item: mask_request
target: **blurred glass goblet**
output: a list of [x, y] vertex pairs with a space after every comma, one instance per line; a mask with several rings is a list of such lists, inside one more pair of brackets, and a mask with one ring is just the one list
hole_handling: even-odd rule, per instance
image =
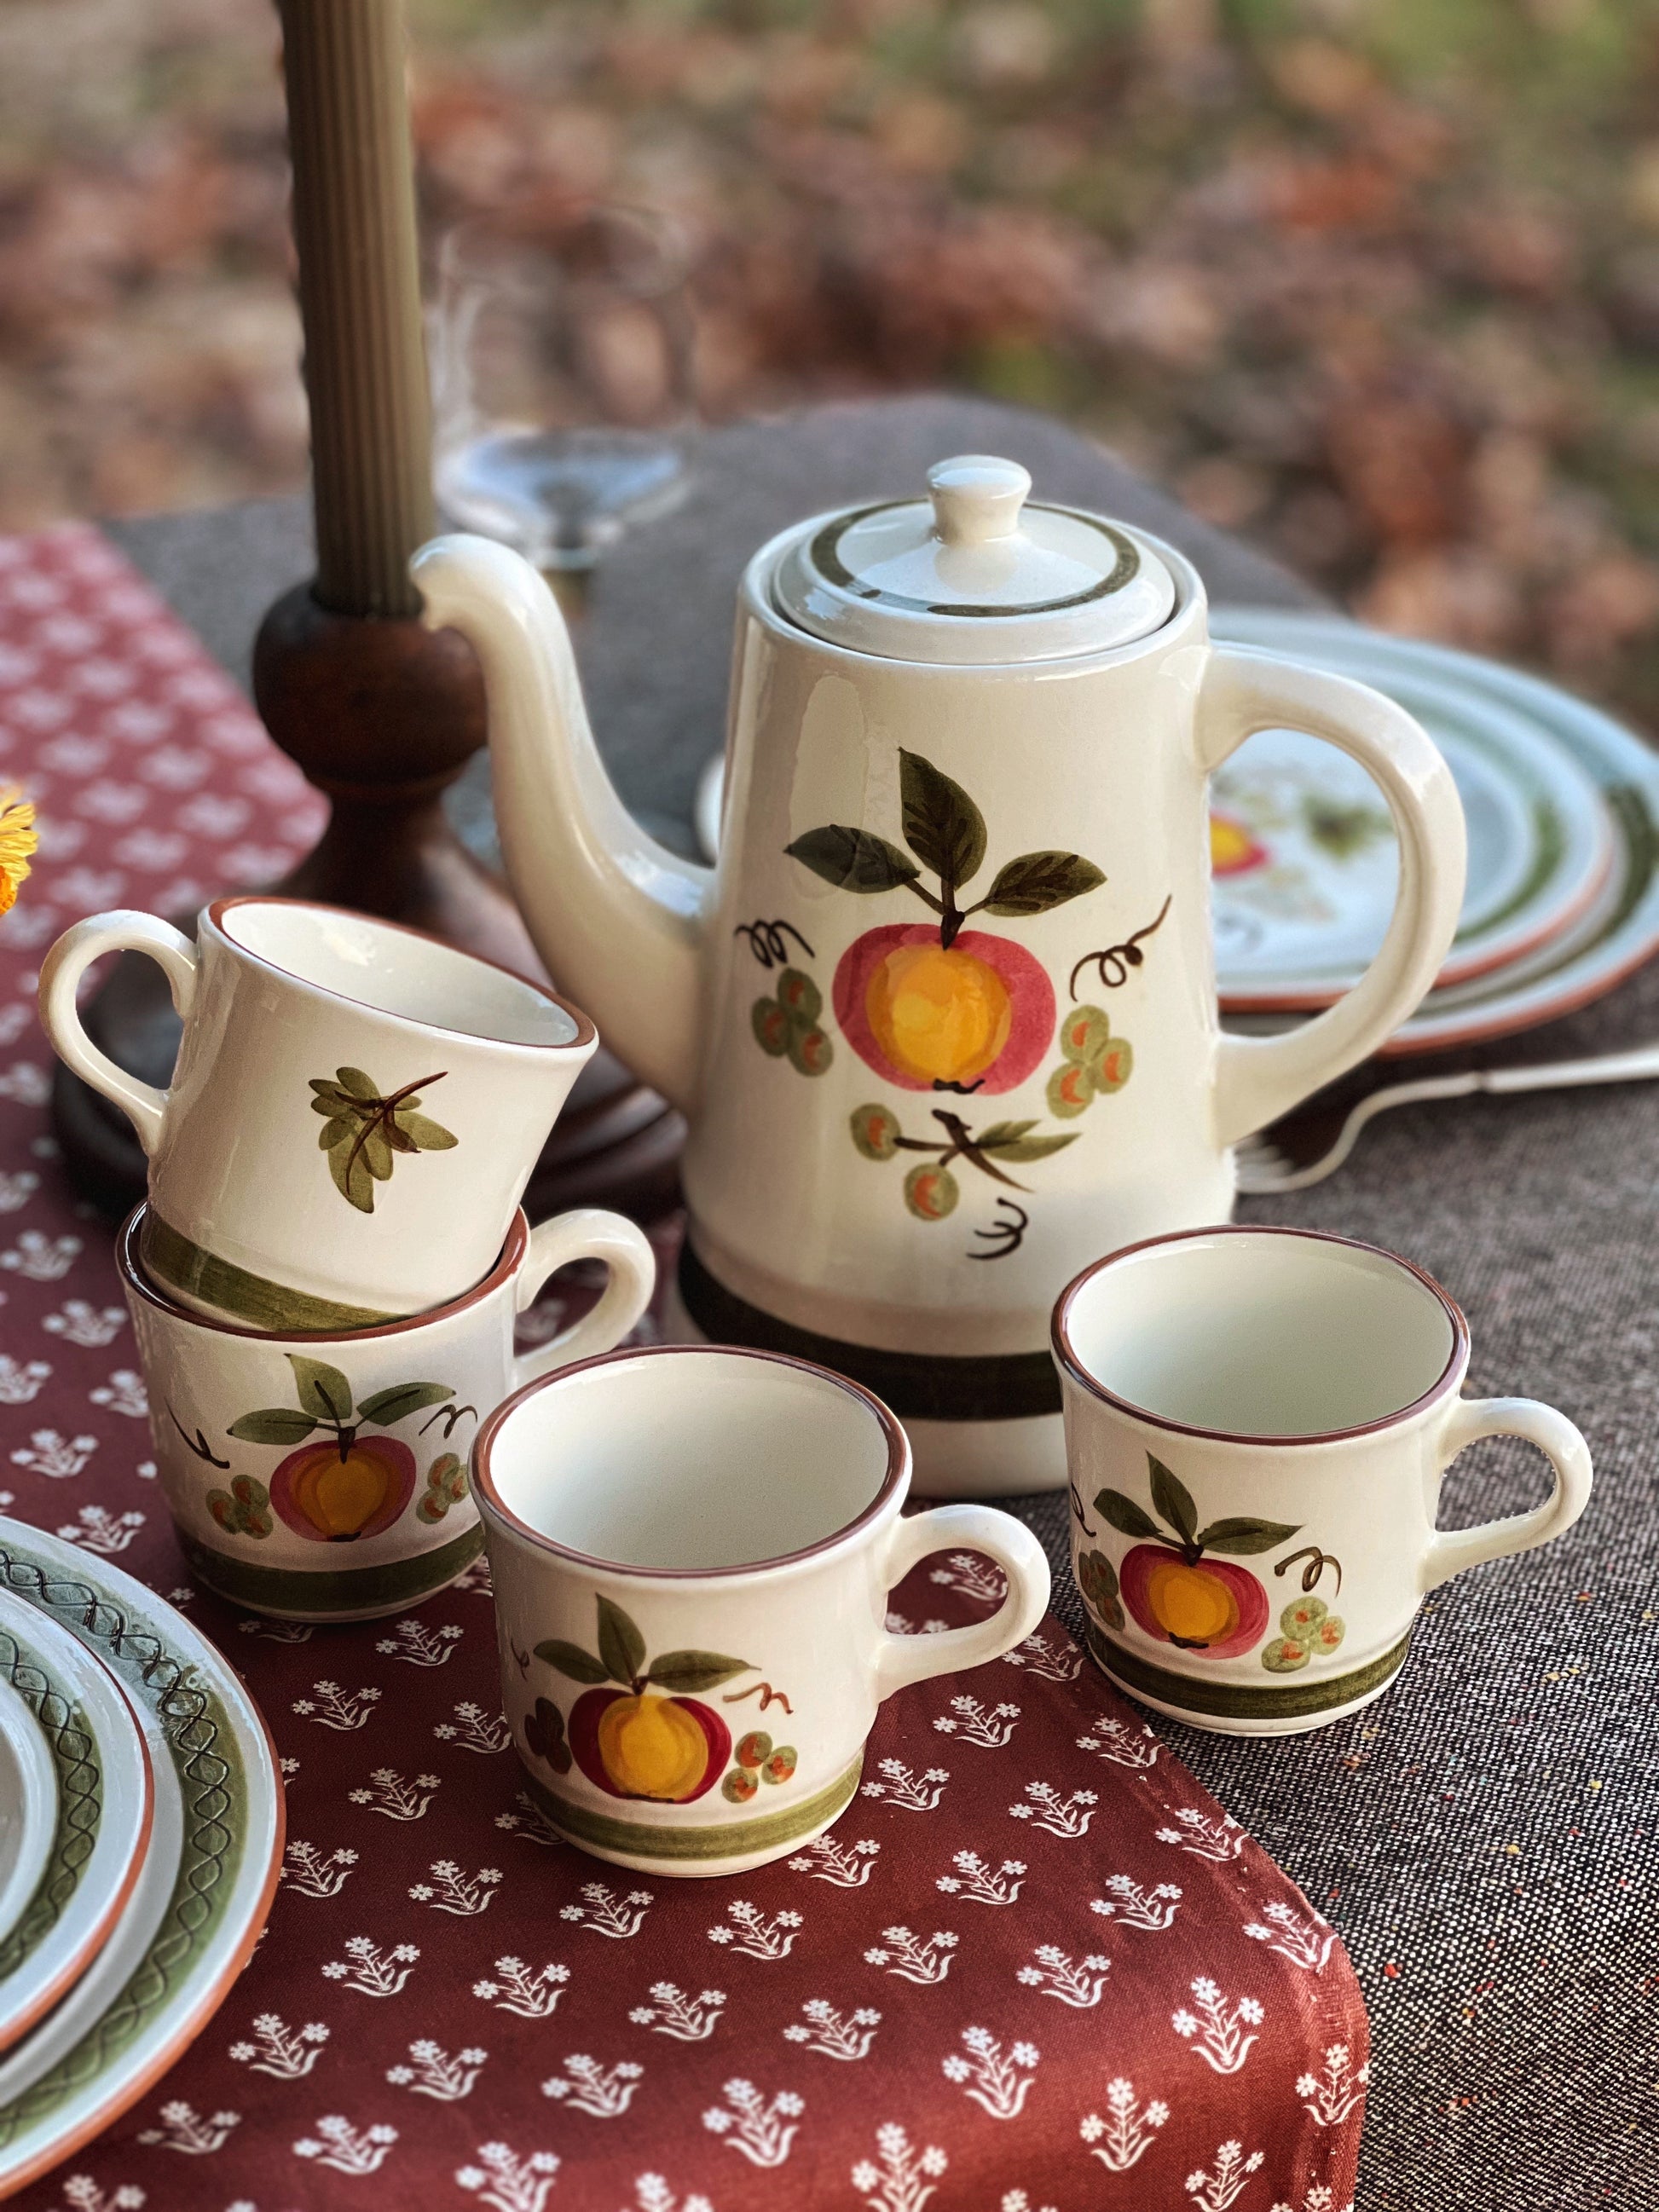
[[433, 335], [435, 495], [447, 523], [508, 543], [550, 577], [577, 584], [625, 531], [667, 514], [685, 495], [696, 415], [686, 242], [673, 219], [642, 208], [590, 204], [574, 210], [542, 208], [475, 219], [453, 228], [441, 243]]

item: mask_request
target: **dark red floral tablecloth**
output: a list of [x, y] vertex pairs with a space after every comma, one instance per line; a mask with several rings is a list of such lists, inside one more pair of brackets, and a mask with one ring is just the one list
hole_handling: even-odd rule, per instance
[[[41, 859], [0, 935], [0, 1474], [5, 1510], [119, 1563], [182, 1604], [245, 1674], [274, 1731], [288, 1778], [290, 1844], [270, 1926], [251, 1963], [191, 2052], [124, 2118], [17, 2201], [38, 2212], [768, 2212], [785, 2204], [888, 2212], [1343, 2212], [1352, 2197], [1367, 2070], [1365, 2014], [1330, 1926], [1097, 1676], [1054, 1621], [1005, 1660], [894, 1698], [872, 1740], [862, 1792], [830, 1835], [784, 1863], [726, 1882], [643, 1882], [557, 1842], [523, 1794], [499, 1709], [488, 1577], [482, 1565], [410, 1618], [329, 1632], [244, 1618], [190, 1588], [155, 1485], [144, 1400], [104, 1223], [75, 1205], [46, 1128], [48, 1056], [33, 1016], [33, 970], [46, 943], [79, 914], [117, 903], [173, 912], [217, 886], [270, 878], [316, 834], [319, 803], [266, 739], [241, 696], [97, 532], [73, 528], [0, 544], [0, 781], [21, 781], [41, 808]], [[960, 1555], [927, 1562], [893, 1597], [916, 1633], [983, 1616], [1000, 1594], [986, 1561]]]

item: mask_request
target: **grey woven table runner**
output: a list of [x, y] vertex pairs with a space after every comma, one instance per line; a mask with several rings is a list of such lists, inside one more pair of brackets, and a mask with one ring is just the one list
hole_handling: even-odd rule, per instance
[[[1358, 1718], [1300, 1739], [1241, 1743], [1160, 1723], [1191, 1769], [1263, 1843], [1342, 1932], [1370, 2005], [1375, 2059], [1359, 2202], [1367, 2212], [1606, 2211], [1659, 2205], [1659, 1540], [1654, 1389], [1659, 1087], [1506, 1099], [1470, 1099], [1385, 1116], [1339, 1177], [1310, 1193], [1241, 1207], [1242, 1217], [1338, 1230], [1408, 1254], [1440, 1279], [1468, 1313], [1475, 1348], [1470, 1391], [1545, 1397], [1583, 1426], [1596, 1456], [1596, 1498], [1577, 1529], [1543, 1552], [1479, 1569], [1439, 1590], [1425, 1609], [1401, 1683]], [[919, 485], [926, 463], [956, 450], [1007, 452], [1031, 466], [1041, 494], [1115, 512], [1176, 539], [1199, 562], [1215, 598], [1305, 605], [1311, 596], [1279, 569], [1200, 525], [1060, 425], [975, 401], [926, 398], [836, 409], [711, 435], [687, 507], [621, 551], [601, 579], [582, 649], [597, 730], [623, 794], [660, 832], [689, 848], [690, 802], [700, 766], [720, 741], [732, 591], [744, 559], [769, 533], [814, 509]], [[229, 664], [239, 667], [264, 602], [307, 567], [302, 509], [286, 504], [119, 527], [113, 533]], [[1659, 1037], [1659, 967], [1584, 1012], [1488, 1057], [1562, 1057]], [[1465, 1453], [1448, 1483], [1442, 1519], [1451, 1527], [1518, 1510], [1543, 1494], [1543, 1463], [1520, 1446], [1487, 1442]], [[1051, 1549], [1060, 1611], [1074, 1622], [1061, 1499], [1012, 1502]], [[488, 844], [487, 783], [480, 770], [460, 800], [475, 842]]]

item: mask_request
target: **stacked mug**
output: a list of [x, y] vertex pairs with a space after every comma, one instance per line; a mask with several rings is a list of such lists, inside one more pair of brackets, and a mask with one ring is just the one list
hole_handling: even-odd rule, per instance
[[[82, 920], [55, 943], [41, 969], [41, 1018], [59, 1057], [131, 1119], [149, 1159], [148, 1195], [123, 1230], [118, 1255], [149, 1400], [157, 1469], [184, 1550], [199, 1581], [252, 1611], [306, 1622], [365, 1620], [405, 1608], [458, 1577], [483, 1547], [467, 1465], [473, 1436], [505, 1398], [540, 1375], [619, 1345], [648, 1305], [655, 1277], [650, 1243], [620, 1215], [582, 1208], [530, 1228], [519, 1202], [542, 1146], [598, 1036], [589, 1019], [546, 989], [417, 932], [319, 904], [259, 895], [218, 900], [202, 913], [194, 942], [155, 916], [121, 911]], [[171, 1088], [162, 1092], [120, 1069], [88, 1036], [76, 1012], [77, 986], [91, 962], [118, 950], [144, 953], [161, 966], [185, 1027]], [[592, 1311], [533, 1352], [515, 1351], [514, 1324], [555, 1270], [581, 1259], [604, 1262], [609, 1283]]]

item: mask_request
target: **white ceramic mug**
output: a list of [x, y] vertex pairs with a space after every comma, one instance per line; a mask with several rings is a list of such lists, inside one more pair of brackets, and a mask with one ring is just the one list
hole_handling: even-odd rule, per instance
[[[592, 1022], [545, 989], [416, 931], [312, 902], [255, 896], [217, 900], [203, 912], [194, 943], [157, 917], [122, 910], [76, 923], [52, 946], [40, 971], [41, 1018], [61, 1059], [128, 1115], [150, 1159], [143, 1265], [180, 1304], [262, 1329], [342, 1331], [443, 1306], [477, 1282], [495, 1264], [543, 1142], [598, 1041]], [[171, 1087], [163, 1092], [123, 1071], [87, 1036], [76, 1009], [76, 984], [92, 961], [118, 949], [145, 952], [165, 970], [185, 1029]]]
[[[1211, 1730], [1256, 1736], [1297, 1733], [1348, 1715], [1379, 1695], [1404, 1663], [1414, 1616], [1425, 1594], [1465, 1568], [1551, 1541], [1579, 1518], [1591, 1493], [1591, 1460], [1583, 1436], [1560, 1413], [1529, 1399], [1462, 1399], [1471, 1346], [1463, 1315], [1438, 1284], [1405, 1260], [1363, 1244], [1306, 1231], [1243, 1226], [1196, 1231], [1131, 1246], [1080, 1273], [1055, 1305], [1052, 1342], [1062, 1385], [1071, 1491], [1073, 1564], [1085, 1607], [1088, 1649], [1111, 1679], [1158, 1711]], [[1554, 1468], [1552, 1496], [1534, 1510], [1455, 1532], [1435, 1526], [1441, 1479], [1458, 1452], [1480, 1437], [1525, 1437]]]
[[[901, 1518], [912, 1468], [904, 1431], [878, 1399], [830, 1371], [776, 1355], [719, 1347], [661, 1346], [591, 1360], [532, 1385], [501, 1407], [480, 1429], [472, 1459], [494, 1580], [506, 1713], [536, 1796], [556, 1827], [601, 1857], [662, 1875], [738, 1873], [786, 1854], [830, 1826], [857, 1790], [865, 1744], [882, 1699], [908, 1685], [993, 1660], [1020, 1641], [1043, 1615], [1050, 1585], [1045, 1554], [1024, 1525], [985, 1505], [957, 1505]], [[924, 1637], [895, 1636], [885, 1626], [888, 1592], [918, 1561], [942, 1549], [985, 1551], [1005, 1570], [1009, 1592], [983, 1624]]]
[[[158, 1474], [183, 1548], [198, 1578], [222, 1596], [255, 1611], [300, 1620], [345, 1621], [401, 1611], [455, 1578], [483, 1547], [465, 1456], [477, 1425], [510, 1392], [564, 1363], [610, 1349], [629, 1333], [648, 1304], [654, 1283], [654, 1255], [642, 1232], [619, 1215], [578, 1209], [530, 1229], [519, 1211], [493, 1270], [459, 1299], [431, 1313], [338, 1336], [259, 1334], [186, 1311], [159, 1293], [141, 1263], [145, 1206], [131, 1216], [118, 1244], [123, 1283], [147, 1388]], [[555, 1270], [581, 1258], [603, 1261], [611, 1278], [597, 1305], [550, 1342], [515, 1357], [514, 1324]]]

